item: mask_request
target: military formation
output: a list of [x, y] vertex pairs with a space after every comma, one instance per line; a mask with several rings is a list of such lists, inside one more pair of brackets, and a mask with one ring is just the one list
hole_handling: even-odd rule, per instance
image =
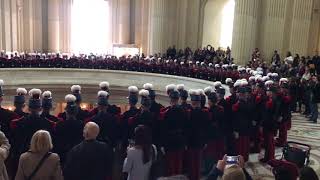
[[242, 78], [248, 78], [250, 75], [250, 69], [238, 66], [235, 64], [225, 64], [222, 62], [217, 62], [197, 61], [186, 58], [179, 58], [175, 59], [167, 58], [162, 58], [154, 56], [152, 57], [135, 56], [129, 57], [122, 57], [118, 58], [114, 56], [97, 56], [91, 55], [76, 56], [74, 55], [70, 57], [66, 54], [35, 54], [37, 53], [21, 54], [16, 53], [8, 55], [3, 53], [0, 56], [0, 68], [71, 68], [94, 69], [120, 70], [127, 71], [134, 71], [141, 72], [156, 73], [189, 77], [213, 81], [220, 81], [224, 82], [227, 78], [231, 78], [235, 81]]
[[[140, 90], [135, 86], [128, 87], [128, 103], [130, 108], [125, 112], [121, 112], [120, 106], [109, 104], [110, 92], [110, 86], [108, 82], [100, 82], [97, 97], [97, 107], [89, 111], [81, 108], [81, 86], [75, 84], [71, 88], [71, 93], [65, 96], [66, 110], [56, 116], [50, 114], [53, 102], [53, 95], [49, 90], [42, 93], [40, 89], [32, 89], [28, 92], [23, 88], [18, 88], [14, 100], [15, 111], [11, 111], [0, 108], [1, 129], [9, 139], [12, 145], [12, 150], [8, 161], [9, 169], [15, 173], [20, 154], [27, 151], [31, 137], [37, 130], [42, 129], [49, 131], [53, 137], [54, 151], [58, 153], [63, 164], [70, 149], [82, 141], [82, 132], [84, 125], [88, 122], [96, 122], [101, 129], [98, 139], [109, 144], [115, 149], [125, 150], [127, 146], [133, 143], [135, 127], [142, 124], [151, 128], [153, 142], [164, 155], [166, 163], [166, 169], [167, 175], [173, 175], [187, 173], [191, 180], [198, 180], [201, 174], [200, 169], [203, 160], [214, 162], [222, 158], [224, 154], [233, 155], [242, 155], [247, 162], [251, 153], [260, 153], [263, 147], [265, 152], [261, 162], [267, 162], [275, 157], [275, 145], [282, 146], [287, 142], [287, 132], [291, 125], [291, 112], [290, 107], [291, 99], [288, 89], [288, 79], [279, 77], [276, 73], [264, 74], [262, 69], [255, 70], [244, 69], [246, 77], [235, 79], [226, 77], [224, 82], [216, 81], [211, 86], [204, 89], [186, 89], [183, 84], [170, 84], [165, 87], [170, 105], [165, 107], [156, 101], [157, 94], [152, 84], [146, 82]], [[0, 100], [2, 102], [4, 83], [1, 79], [0, 84]], [[28, 112], [23, 111], [26, 101], [28, 95]]]

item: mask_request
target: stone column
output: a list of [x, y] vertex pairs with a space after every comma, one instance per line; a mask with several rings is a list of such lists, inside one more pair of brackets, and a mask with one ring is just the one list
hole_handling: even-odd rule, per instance
[[313, 4], [313, 0], [295, 0], [294, 3], [293, 11], [292, 28], [290, 38], [290, 43], [289, 50], [294, 53], [297, 53], [301, 55], [306, 55], [308, 52], [308, 44], [310, 32], [311, 23], [312, 19]]
[[119, 10], [119, 25], [118, 23], [119, 29], [119, 43], [122, 44], [129, 44], [130, 40], [130, 0], [118, 0], [120, 1]]
[[149, 50], [149, 54], [159, 53], [160, 52], [164, 52], [165, 36], [165, 32], [166, 14], [165, 14], [167, 6], [167, 0], [150, 0], [150, 6], [149, 11], [150, 19], [150, 23], [149, 44], [150, 48]]
[[259, 47], [262, 53], [264, 60], [269, 61], [270, 61], [274, 50], [278, 50], [281, 54], [281, 51], [283, 46], [284, 34], [286, 15], [286, 10], [285, 12], [287, 0], [269, 0], [267, 1], [262, 1], [261, 4], [261, 9], [262, 15], [260, 23], [259, 32]]
[[148, 37], [149, 29], [149, 0], [135, 0], [135, 20], [134, 27], [135, 25], [134, 36], [134, 42], [137, 46], [141, 48], [140, 51], [146, 54], [148, 53], [149, 45]]
[[59, 0], [48, 0], [48, 51], [51, 52], [58, 52], [59, 50]]
[[233, 30], [232, 49], [232, 55], [234, 58], [236, 63], [244, 65], [249, 61], [251, 54], [253, 50], [256, 46], [257, 36], [257, 29], [259, 14], [259, 8], [260, 0], [236, 0], [235, 5], [235, 14]]
[[12, 51], [12, 40], [11, 23], [12, 23], [11, 18], [11, 10], [10, 12], [11, 6], [11, 0], [4, 0], [2, 6], [3, 4], [3, 8], [4, 14], [3, 12], [4, 17], [4, 21], [2, 22], [4, 27], [3, 29], [4, 37], [4, 49], [7, 51]]

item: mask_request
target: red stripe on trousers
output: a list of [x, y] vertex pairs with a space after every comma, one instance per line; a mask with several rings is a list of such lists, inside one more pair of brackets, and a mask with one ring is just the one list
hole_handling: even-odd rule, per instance
[[288, 124], [289, 120], [288, 122], [281, 123], [279, 129], [279, 136], [278, 141], [279, 145], [285, 145], [287, 142], [287, 130], [288, 126], [289, 122]]
[[200, 178], [200, 171], [201, 159], [201, 155], [202, 153], [200, 148], [190, 148], [192, 149], [188, 149], [187, 152], [188, 156], [187, 163], [189, 175], [189, 180], [199, 180]]
[[265, 132], [263, 133], [264, 139], [265, 156], [264, 159], [267, 161], [271, 160], [275, 158], [275, 152], [274, 137], [274, 133], [273, 131], [271, 132]]
[[240, 136], [239, 138], [235, 140], [236, 150], [237, 154], [243, 156], [244, 160], [247, 161], [248, 161], [249, 157], [250, 147], [250, 140], [249, 136]]
[[182, 174], [183, 166], [184, 150], [177, 150], [175, 151], [170, 151], [166, 152], [166, 153], [167, 171], [169, 176], [177, 175]]

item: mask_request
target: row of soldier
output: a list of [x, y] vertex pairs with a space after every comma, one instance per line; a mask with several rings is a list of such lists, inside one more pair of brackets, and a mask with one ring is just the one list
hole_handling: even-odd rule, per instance
[[[72, 94], [66, 95], [65, 99], [67, 104], [65, 111], [56, 117], [50, 114], [52, 106], [52, 94], [48, 91], [42, 92], [38, 89], [29, 90], [30, 99], [28, 105], [30, 114], [22, 112], [27, 92], [24, 88], [18, 88], [14, 103], [17, 108], [12, 112], [1, 108], [0, 114], [1, 118], [1, 130], [7, 135], [12, 145], [12, 151], [10, 157], [10, 170], [14, 173], [20, 154], [27, 150], [32, 135], [39, 129], [44, 129], [52, 133], [54, 144], [54, 151], [60, 155], [63, 164], [68, 151], [82, 140], [82, 131], [84, 124], [91, 121], [97, 123], [101, 129], [98, 139], [108, 143], [115, 148], [125, 149], [133, 138], [134, 130], [140, 124], [148, 126], [153, 130], [153, 143], [165, 153], [168, 175], [182, 174], [185, 168], [191, 179], [199, 179], [200, 173], [200, 164], [203, 156], [214, 161], [221, 159], [224, 154], [233, 155], [242, 155], [247, 162], [250, 153], [260, 153], [261, 147], [265, 147], [265, 154], [262, 163], [274, 158], [275, 144], [282, 145], [286, 143], [287, 130], [291, 127], [290, 97], [288, 91], [288, 79], [271, 76], [265, 79], [258, 75], [254, 78], [244, 79], [233, 82], [232, 78], [227, 78], [224, 85], [219, 82], [215, 82], [212, 87], [208, 87], [203, 90], [185, 90], [183, 85], [167, 85], [166, 90], [170, 103], [167, 108], [156, 102], [156, 93], [152, 84], [146, 83], [140, 92], [136, 86], [129, 86], [128, 102], [131, 108], [122, 114], [119, 107], [109, 104], [110, 90], [108, 82], [101, 82], [97, 98], [98, 106], [90, 111], [83, 110], [80, 106], [81, 100], [81, 88], [78, 84], [71, 87]], [[279, 128], [279, 138], [274, 142], [275, 131]], [[225, 98], [227, 88], [231, 95]], [[3, 96], [2, 85], [0, 93], [1, 101]], [[137, 107], [140, 95], [140, 106]], [[190, 96], [190, 104], [186, 101]]]
[[73, 56], [69, 58], [67, 57], [62, 57], [58, 54], [53, 56], [41, 55], [32, 56], [28, 55], [21, 56], [15, 56], [10, 59], [6, 57], [0, 57], [0, 68], [28, 68], [32, 67], [37, 68], [75, 68], [98, 69], [120, 70], [156, 73], [175, 75], [203, 79], [213, 81], [224, 81], [228, 77], [234, 80], [241, 78], [248, 77], [250, 69], [246, 69], [233, 64], [227, 64], [219, 63], [215, 64], [189, 60], [181, 58], [179, 59], [169, 59], [150, 57], [145, 58], [137, 56], [127, 58], [123, 57], [118, 58], [113, 56], [99, 57], [100, 56], [86, 57], [81, 57]]

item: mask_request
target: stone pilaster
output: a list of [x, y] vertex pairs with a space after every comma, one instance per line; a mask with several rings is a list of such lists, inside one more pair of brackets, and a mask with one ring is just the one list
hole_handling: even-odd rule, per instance
[[259, 15], [259, 8], [260, 0], [236, 0], [235, 5], [235, 14], [233, 30], [232, 51], [232, 55], [234, 58], [236, 63], [245, 65], [249, 61], [251, 53], [256, 46], [257, 36], [257, 30]]
[[294, 3], [293, 12], [292, 27], [290, 39], [290, 43], [289, 50], [295, 53], [301, 54], [302, 55], [306, 55], [308, 52], [308, 43], [312, 18], [313, 4], [313, 0], [295, 0]]

